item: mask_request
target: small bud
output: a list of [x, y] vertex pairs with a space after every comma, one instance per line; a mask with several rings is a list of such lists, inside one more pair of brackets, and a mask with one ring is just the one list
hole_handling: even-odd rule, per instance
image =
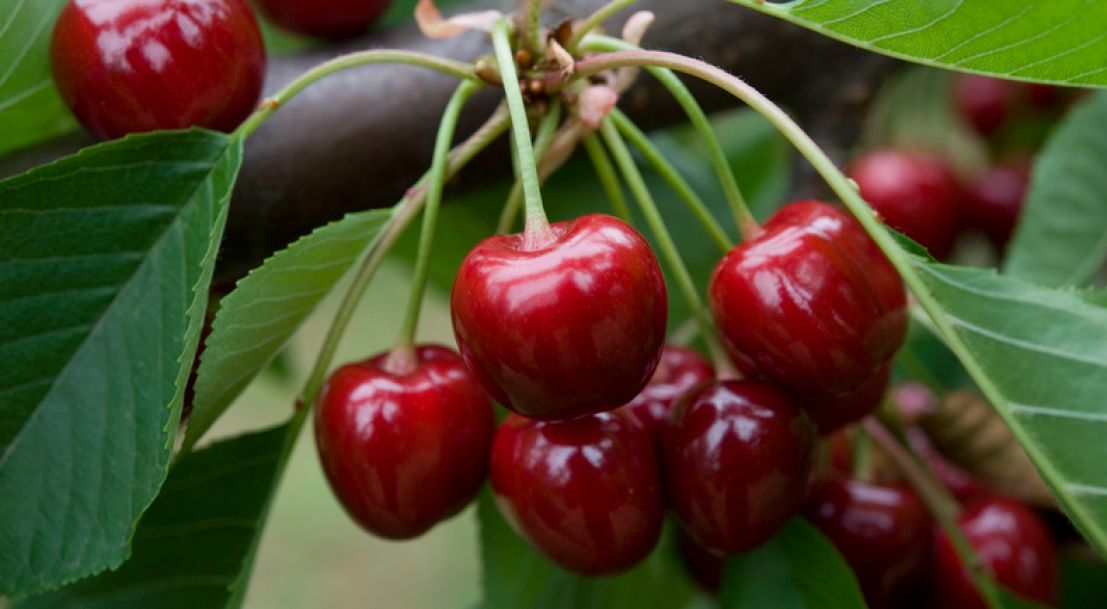
[[573, 33], [573, 25], [571, 19], [564, 19], [553, 29], [552, 38], [562, 45], [566, 45], [571, 38]]
[[525, 49], [518, 49], [515, 54], [515, 62], [518, 67], [523, 70], [529, 70], [534, 64], [534, 58], [532, 54]]
[[494, 60], [489, 58], [480, 58], [474, 65], [474, 74], [484, 82], [493, 86], [502, 86], [502, 81], [501, 74]]

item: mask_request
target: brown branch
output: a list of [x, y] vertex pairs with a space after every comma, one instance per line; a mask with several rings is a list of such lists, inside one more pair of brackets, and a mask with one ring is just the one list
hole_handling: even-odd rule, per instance
[[[238, 180], [216, 281], [232, 280], [290, 241], [321, 224], [353, 210], [390, 205], [426, 170], [430, 159], [437, 120], [455, 84], [451, 78], [406, 66], [369, 66], [340, 73], [321, 81], [276, 113], [248, 142], [244, 167]], [[705, 59], [739, 75], [787, 108], [838, 159], [858, 137], [862, 112], [880, 79], [896, 62], [853, 48], [723, 0], [640, 0], [633, 10], [652, 10], [658, 18], [642, 44]], [[474, 33], [443, 41], [425, 40], [413, 27], [375, 32], [367, 39], [271, 59], [266, 88], [270, 93], [314, 65], [341, 53], [370, 46], [417, 50], [467, 61], [491, 52], [487, 37]], [[622, 108], [646, 129], [684, 120], [679, 106], [647, 75], [624, 97]], [[7, 175], [69, 152], [88, 141], [85, 136], [72, 136], [43, 148], [0, 160], [0, 176]], [[506, 173], [507, 148], [493, 149], [462, 175], [461, 183], [477, 183]], [[497, 92], [489, 91], [475, 98], [462, 118], [459, 138], [474, 129], [498, 101]], [[733, 98], [698, 82], [688, 83], [707, 110], [734, 107]], [[605, 0], [559, 0], [551, 3], [566, 15], [585, 16]], [[608, 31], [618, 33], [629, 12], [608, 23]], [[811, 193], [815, 182], [805, 179], [801, 172], [799, 192]], [[507, 8], [511, 2], [480, 2], [481, 7]]]

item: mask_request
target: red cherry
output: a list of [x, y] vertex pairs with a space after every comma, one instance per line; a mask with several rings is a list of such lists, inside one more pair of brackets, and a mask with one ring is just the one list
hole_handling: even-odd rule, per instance
[[[975, 501], [966, 507], [959, 519], [959, 525], [986, 570], [993, 575], [999, 584], [1029, 599], [1051, 605], [1057, 600], [1057, 558], [1054, 543], [1046, 525], [1034, 511], [1013, 500], [993, 497]], [[936, 594], [934, 607], [944, 609], [986, 609], [986, 604], [975, 589], [963, 568], [949, 540], [940, 530], [936, 530], [933, 572], [933, 588]]]
[[198, 126], [230, 132], [254, 110], [261, 92], [265, 63], [265, 49], [255, 20], [245, 0], [71, 0], [60, 13], [53, 32], [51, 58], [54, 79], [60, 93], [81, 123], [100, 139], [111, 139], [133, 132]]
[[968, 187], [965, 200], [971, 224], [985, 233], [998, 248], [1002, 249], [1009, 240], [1013, 232], [1024, 204], [1030, 178], [1030, 168], [1026, 162], [1015, 162], [994, 167], [978, 178]]
[[821, 479], [812, 484], [802, 513], [825, 534], [841, 553], [856, 575], [870, 609], [892, 609], [904, 606], [922, 580], [927, 568], [931, 531], [931, 519], [926, 508], [908, 487], [876, 485], [854, 480]]
[[964, 74], [957, 77], [954, 91], [956, 106], [966, 121], [982, 135], [987, 136], [997, 132], [1009, 116], [1016, 93], [1015, 83], [985, 76], [969, 74]]
[[848, 424], [861, 419], [877, 410], [884, 399], [891, 374], [891, 366], [889, 362], [883, 366], [870, 378], [855, 388], [839, 394], [806, 395], [803, 399], [803, 407], [816, 426], [819, 435], [827, 435]]
[[805, 394], [843, 393], [873, 377], [903, 343], [906, 331], [905, 294], [903, 284], [895, 270], [853, 217], [827, 204], [816, 201], [800, 201], [783, 206], [764, 226], [761, 236], [736, 246], [718, 263], [710, 283], [710, 304], [730, 355], [742, 371], [766, 375], [780, 384]]
[[926, 248], [935, 258], [942, 259], [949, 255], [960, 228], [960, 190], [955, 176], [946, 164], [935, 157], [922, 154], [895, 150], [878, 150], [864, 154], [849, 167], [849, 174], [857, 183], [862, 197], [881, 217], [887, 225], [903, 233]]
[[354, 36], [364, 32], [391, 4], [391, 0], [257, 0], [259, 8], [276, 24], [290, 31], [310, 36], [338, 39]]
[[660, 362], [649, 384], [632, 400], [621, 409], [648, 429], [656, 441], [660, 441], [664, 429], [668, 424], [671, 411], [681, 396], [694, 387], [712, 380], [715, 375], [712, 365], [695, 351], [684, 347], [666, 345], [663, 351]]
[[564, 421], [538, 421], [511, 414], [496, 432], [491, 456], [491, 481], [502, 513], [519, 533], [565, 569], [588, 576], [607, 575], [626, 570], [647, 556], [658, 541], [664, 514], [663, 496], [652, 441], [647, 431], [623, 412], [615, 411], [584, 416]]
[[452, 293], [452, 315], [455, 334], [463, 357], [485, 390], [500, 403], [514, 411], [532, 418], [567, 418], [615, 408], [632, 400], [647, 384], [657, 366], [664, 343], [667, 312], [667, 295], [660, 267], [646, 240], [628, 224], [614, 217], [595, 214], [551, 225], [552, 243], [528, 249], [521, 234], [496, 236], [483, 240], [467, 255], [457, 274]]
[[485, 478], [494, 425], [493, 409], [456, 353], [442, 346], [419, 346], [411, 371], [393, 372], [386, 353], [362, 362], [345, 365], [332, 374], [323, 390], [315, 416], [315, 432], [321, 463], [333, 490], [350, 516], [367, 530], [382, 537], [397, 539], [415, 538], [445, 518], [457, 513], [474, 498]]
[[670, 504], [690, 535], [705, 548], [724, 553], [742, 552], [754, 548], [772, 537], [800, 505], [812, 463], [814, 427], [788, 395], [765, 382], [728, 380], [710, 384], [694, 390], [680, 401], [674, 411], [672, 423], [663, 441], [663, 466]]

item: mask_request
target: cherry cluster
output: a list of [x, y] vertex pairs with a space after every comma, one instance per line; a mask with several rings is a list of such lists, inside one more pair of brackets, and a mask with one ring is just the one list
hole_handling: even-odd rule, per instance
[[[58, 16], [51, 40], [51, 67], [57, 89], [78, 120], [98, 139], [115, 139], [128, 133], [196, 126], [231, 132], [254, 111], [262, 91], [266, 58], [262, 34], [247, 0], [68, 0]], [[391, 0], [256, 0], [256, 4], [274, 23], [296, 34], [339, 39], [361, 33], [386, 10]]]
[[986, 139], [994, 160], [992, 166], [979, 170], [957, 167], [955, 163], [934, 152], [915, 149], [883, 148], [865, 152], [850, 165], [849, 174], [858, 184], [862, 196], [881, 216], [886, 223], [922, 245], [938, 260], [949, 258], [958, 236], [967, 231], [982, 232], [1001, 253], [1014, 232], [1023, 205], [1030, 178], [1031, 156], [1042, 137], [1071, 100], [1069, 95], [1057, 88], [1039, 84], [1025, 84], [974, 75], [962, 75], [955, 81], [953, 101], [957, 115], [979, 136]]
[[[785, 206], [751, 238], [720, 260], [709, 285], [712, 311], [740, 378], [717, 379], [711, 365], [693, 350], [664, 344], [669, 304], [662, 271], [646, 239], [620, 219], [595, 213], [537, 231], [489, 237], [468, 253], [456, 276], [450, 303], [459, 354], [440, 347], [420, 347], [412, 359], [400, 349], [338, 369], [324, 388], [316, 415], [316, 436], [326, 476], [349, 513], [370, 532], [393, 538], [412, 537], [455, 512], [478, 492], [487, 466], [498, 505], [515, 530], [564, 568], [585, 575], [610, 575], [635, 565], [656, 546], [668, 506], [699, 545], [721, 555], [749, 550], [769, 540], [800, 507], [809, 481], [815, 438], [871, 413], [880, 403], [888, 381], [888, 361], [903, 341], [906, 325], [904, 287], [891, 265], [852, 216], [822, 201], [799, 201]], [[512, 411], [494, 433], [491, 399]]]

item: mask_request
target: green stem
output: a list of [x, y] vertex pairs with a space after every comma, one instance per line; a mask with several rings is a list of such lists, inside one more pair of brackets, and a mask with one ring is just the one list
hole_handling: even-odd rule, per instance
[[298, 77], [274, 95], [262, 101], [258, 109], [239, 126], [235, 133], [246, 139], [251, 135], [278, 109], [310, 85], [327, 76], [350, 68], [377, 63], [400, 63], [423, 67], [454, 76], [460, 79], [480, 83], [479, 79], [475, 76], [472, 65], [457, 61], [417, 52], [383, 49], [377, 49], [352, 53], [337, 57], [312, 68]]
[[990, 575], [984, 570], [975, 551], [965, 536], [957, 521], [959, 510], [956, 500], [947, 492], [939, 481], [919, 463], [915, 456], [898, 441], [893, 433], [875, 418], [870, 416], [865, 419], [862, 425], [868, 436], [882, 448], [896, 464], [932, 514], [950, 541], [961, 563], [968, 572], [975, 586], [991, 609], [1005, 609], [997, 585]]
[[[749, 240], [761, 233], [760, 228], [750, 212], [727, 157], [709, 120], [703, 110], [687, 87], [670, 69], [649, 66], [648, 71], [666, 88], [686, 113], [690, 122], [707, 148], [710, 159], [721, 185], [735, 221], [744, 240]], [[585, 48], [612, 51], [629, 51], [640, 50], [638, 47], [620, 39], [605, 36], [591, 35], [585, 42]]]
[[624, 196], [617, 173], [607, 153], [599, 139], [594, 133], [589, 133], [583, 139], [584, 147], [590, 158], [598, 178], [617, 217], [628, 223], [632, 221], [629, 207]]
[[663, 179], [667, 181], [671, 187], [686, 204], [722, 252], [727, 252], [733, 247], [733, 243], [711, 213], [704, 202], [675, 168], [640, 129], [622, 112], [616, 109], [611, 112], [610, 116], [623, 135], [637, 148]]
[[541, 24], [542, 0], [526, 0], [526, 6], [524, 24], [524, 31], [520, 41], [520, 45], [529, 50], [537, 63], [543, 55], [543, 49], [541, 33]]
[[[429, 173], [416, 183], [393, 209], [392, 215], [371, 246], [369, 255], [365, 260], [347, 291], [333, 320], [302, 393], [301, 408], [306, 411], [313, 407], [331, 365], [339, 343], [367, 287], [389, 251], [422, 207], [427, 195], [426, 184], [429, 178]], [[453, 176], [474, 157], [505, 131], [509, 123], [507, 115], [498, 110], [489, 120], [454, 151], [448, 163], [447, 176]]]
[[600, 26], [605, 21], [616, 13], [634, 4], [637, 0], [612, 0], [598, 9], [586, 18], [574, 31], [566, 46], [567, 50], [575, 55], [585, 35], [588, 34]]
[[411, 293], [398, 341], [384, 364], [385, 369], [394, 374], [406, 374], [415, 367], [414, 348], [414, 339], [429, 274], [432, 249], [447, 171], [450, 149], [461, 111], [468, 99], [480, 87], [471, 81], [464, 81], [457, 88], [443, 112], [435, 144], [425, 197], [425, 210], [415, 266], [412, 276]]
[[[561, 105], [558, 101], [551, 105], [550, 110], [541, 120], [534, 142], [534, 154], [541, 159], [547, 152], [557, 132], [561, 114]], [[502, 234], [510, 232], [521, 204], [524, 198], [523, 183], [518, 178], [514, 183], [497, 223], [496, 234]], [[539, 174], [539, 181], [542, 182], [542, 176]]]
[[600, 132], [615, 161], [635, 197], [656, 240], [661, 253], [665, 259], [699, 326], [701, 335], [706, 344], [711, 355], [716, 361], [724, 359], [712, 323], [688, 270], [669, 232], [644, 179], [635, 164], [631, 154], [614, 123], [609, 117], [604, 120]]
[[525, 105], [520, 87], [509, 38], [509, 26], [507, 18], [501, 18], [492, 27], [492, 39], [497, 59], [501, 70], [507, 104], [510, 114], [519, 167], [519, 178], [522, 183], [525, 200], [525, 220], [524, 249], [537, 249], [550, 243], [554, 239], [543, 206], [533, 147]]

